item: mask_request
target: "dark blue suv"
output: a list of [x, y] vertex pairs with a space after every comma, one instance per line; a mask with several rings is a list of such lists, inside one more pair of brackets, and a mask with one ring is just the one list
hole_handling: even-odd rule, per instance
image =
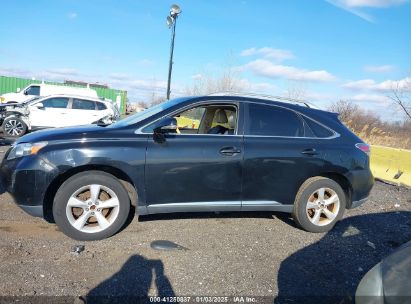
[[292, 213], [296, 223], [305, 230], [312, 232], [322, 232], [330, 230], [342, 216], [346, 208], [354, 208], [366, 200], [373, 185], [373, 177], [369, 168], [369, 147], [338, 120], [337, 114], [311, 108], [305, 104], [278, 101], [247, 96], [228, 96], [222, 95], [174, 99], [160, 104], [109, 126], [96, 125], [35, 132], [19, 139], [6, 154], [1, 167], [2, 178], [8, 191], [20, 207], [31, 215], [43, 217], [56, 222], [65, 234], [78, 240], [94, 240], [109, 237], [121, 229], [134, 206], [138, 215], [175, 212], [257, 211], [275, 211]]

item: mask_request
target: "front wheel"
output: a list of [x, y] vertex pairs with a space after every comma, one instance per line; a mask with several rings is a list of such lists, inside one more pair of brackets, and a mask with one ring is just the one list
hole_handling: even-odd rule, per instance
[[58, 190], [55, 196], [53, 206], [53, 215], [57, 224], [65, 234], [74, 239], [88, 241], [103, 239], [111, 236], [120, 230], [127, 220], [130, 210], [130, 202], [128, 194], [121, 183], [113, 176], [104, 172], [96, 171], [87, 171], [75, 175], [66, 180]]
[[4, 120], [3, 125], [3, 131], [7, 137], [19, 137], [24, 135], [27, 131], [27, 126], [23, 120], [21, 118], [12, 116], [13, 117], [8, 117]]
[[326, 232], [332, 229], [336, 222], [342, 218], [346, 205], [346, 199], [345, 194], [340, 185], [333, 180], [322, 177], [313, 177], [307, 180], [300, 188], [296, 196], [293, 212], [293, 218], [297, 225], [307, 231], [317, 233], [322, 232]]

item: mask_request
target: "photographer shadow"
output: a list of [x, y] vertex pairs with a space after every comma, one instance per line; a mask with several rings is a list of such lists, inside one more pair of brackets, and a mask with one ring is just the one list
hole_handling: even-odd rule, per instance
[[151, 260], [139, 255], [132, 255], [126, 262], [119, 271], [106, 280], [101, 283], [89, 292], [85, 298], [85, 303], [126, 303], [149, 302], [148, 296], [153, 280], [158, 292], [157, 297], [171, 297], [175, 296], [172, 286], [168, 278], [164, 272], [164, 266], [161, 260]]
[[319, 241], [296, 252], [290, 256], [281, 263], [277, 278], [278, 286], [278, 295], [273, 303], [336, 303], [340, 304], [353, 303], [356, 289], [363, 276], [375, 265], [392, 252], [396, 248], [411, 239], [411, 212], [401, 211], [371, 214], [349, 217], [340, 222]]

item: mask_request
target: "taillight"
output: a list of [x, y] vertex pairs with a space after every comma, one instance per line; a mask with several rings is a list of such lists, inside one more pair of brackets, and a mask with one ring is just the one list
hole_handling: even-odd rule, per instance
[[354, 145], [357, 146], [355, 147], [359, 149], [368, 155], [370, 154], [370, 146], [364, 143], [358, 143]]

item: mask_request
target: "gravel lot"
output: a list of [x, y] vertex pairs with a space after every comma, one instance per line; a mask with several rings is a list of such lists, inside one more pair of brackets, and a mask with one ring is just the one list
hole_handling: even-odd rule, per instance
[[[411, 189], [393, 186], [377, 182], [372, 192], [370, 201], [361, 207], [346, 212], [344, 219], [330, 233], [312, 234], [296, 228], [289, 217], [280, 213], [264, 213], [178, 214], [147, 216], [134, 219], [123, 231], [111, 238], [103, 241], [79, 243], [63, 235], [55, 225], [27, 215], [13, 204], [9, 194], [1, 194], [0, 202], [0, 303], [3, 296], [144, 296], [151, 295], [174, 296], [266, 296], [256, 301], [284, 303], [310, 302], [315, 303], [350, 303], [361, 278], [367, 271], [395, 248], [411, 239]], [[157, 251], [149, 246], [156, 240], [168, 240], [183, 246], [187, 250]], [[85, 250], [77, 256], [71, 252], [72, 245], [85, 244]], [[8, 147], [5, 142], [0, 140], [0, 158]]]

